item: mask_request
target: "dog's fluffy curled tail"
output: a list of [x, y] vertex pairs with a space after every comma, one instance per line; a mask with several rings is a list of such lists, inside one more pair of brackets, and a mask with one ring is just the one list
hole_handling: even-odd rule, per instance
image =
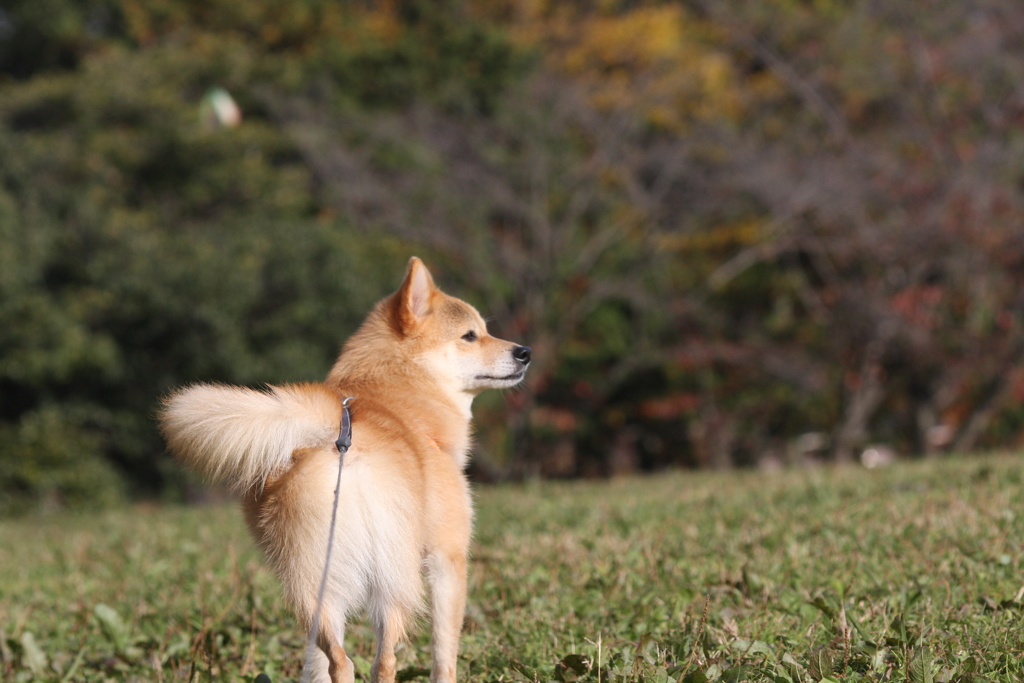
[[258, 390], [224, 385], [196, 384], [179, 390], [166, 397], [160, 416], [161, 429], [171, 450], [182, 462], [210, 480], [227, 485], [237, 492], [261, 487], [269, 476], [284, 471], [292, 463], [292, 454], [297, 448], [328, 447], [336, 439], [341, 412], [340, 396], [322, 384], [294, 384]]

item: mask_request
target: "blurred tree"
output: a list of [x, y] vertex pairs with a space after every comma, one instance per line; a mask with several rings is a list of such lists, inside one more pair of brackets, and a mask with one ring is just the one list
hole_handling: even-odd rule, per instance
[[[498, 333], [534, 345], [536, 365], [523, 392], [482, 399], [480, 448], [503, 474], [594, 475], [676, 465], [721, 467], [820, 457], [848, 460], [871, 442], [924, 454], [1017, 442], [1024, 431], [1024, 386], [1022, 116], [1020, 48], [1024, 41], [1024, 8], [1009, 0], [888, 6], [872, 2], [549, 2], [545, 0], [347, 3], [326, 0], [250, 1], [13, 0], [0, 9], [0, 432], [0, 507], [44, 499], [53, 503], [168, 489], [174, 480], [149, 419], [161, 391], [192, 379], [253, 383], [320, 377], [343, 339], [413, 251], [424, 252], [448, 284], [480, 305]], [[224, 88], [241, 107], [241, 126], [216, 130], [201, 124], [198, 102], [213, 88]], [[77, 449], [62, 450], [52, 426], [62, 425]]]
[[[125, 31], [107, 45], [87, 44], [67, 64], [40, 59], [16, 81], [4, 83], [0, 111], [0, 427], [9, 437], [0, 446], [0, 509], [14, 511], [32, 499], [78, 503], [116, 499], [123, 477], [133, 494], [164, 492], [181, 481], [164, 456], [151, 419], [159, 396], [174, 385], [196, 380], [256, 383], [321, 378], [341, 344], [377, 298], [391, 289], [409, 250], [386, 236], [355, 232], [317, 202], [311, 176], [293, 144], [261, 110], [261, 88], [313, 88], [326, 69], [314, 42], [330, 38], [330, 2], [282, 7], [288, 22], [273, 12], [274, 3], [254, 4], [237, 18], [235, 3], [216, 4], [201, 11], [192, 3], [118, 4]], [[200, 96], [216, 83], [236, 94], [246, 117], [236, 129], [210, 130], [198, 117]], [[15, 45], [30, 31], [32, 7], [15, 6]], [[54, 8], [75, 17], [92, 9], [72, 3]], [[62, 423], [66, 437], [46, 431]], [[275, 32], [290, 26], [285, 43]]]

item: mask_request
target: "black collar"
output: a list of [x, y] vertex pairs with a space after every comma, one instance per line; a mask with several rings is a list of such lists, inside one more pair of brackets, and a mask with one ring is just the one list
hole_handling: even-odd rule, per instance
[[336, 441], [336, 446], [340, 454], [344, 454], [348, 450], [351, 445], [352, 430], [351, 429], [351, 418], [348, 406], [348, 403], [353, 400], [353, 397], [349, 397], [343, 400], [343, 408], [342, 412], [339, 437]]

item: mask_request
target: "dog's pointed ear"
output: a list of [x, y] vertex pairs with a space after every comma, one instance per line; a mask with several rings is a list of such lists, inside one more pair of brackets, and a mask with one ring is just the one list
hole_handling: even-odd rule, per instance
[[421, 322], [431, 310], [433, 294], [438, 290], [429, 271], [420, 259], [414, 256], [410, 259], [403, 282], [395, 296], [394, 303], [396, 307], [395, 317], [400, 329], [404, 333], [410, 331]]

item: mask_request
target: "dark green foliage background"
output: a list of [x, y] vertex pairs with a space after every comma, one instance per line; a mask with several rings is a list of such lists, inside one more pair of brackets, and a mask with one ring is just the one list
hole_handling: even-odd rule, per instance
[[[193, 490], [165, 455], [152, 419], [161, 393], [194, 380], [255, 384], [320, 378], [369, 306], [393, 289], [410, 254], [424, 256], [445, 288], [479, 306], [496, 335], [534, 346], [534, 365], [521, 391], [482, 396], [475, 407], [478, 441], [475, 475], [498, 478], [598, 476], [671, 467], [723, 467], [851, 460], [871, 444], [916, 457], [1019, 444], [1024, 428], [1024, 202], [1019, 45], [1024, 44], [1024, 8], [1011, 0], [888, 6], [872, 2], [634, 3], [425, 1], [347, 4], [326, 0], [13, 0], [0, 7], [0, 514], [148, 497], [183, 498]], [[217, 86], [230, 91], [244, 115], [240, 126], [219, 129], [199, 117], [204, 95]]]
[[[310, 174], [293, 145], [261, 108], [259, 92], [271, 87], [302, 88], [318, 78], [333, 78], [355, 106], [396, 103], [453, 79], [451, 60], [426, 60], [416, 50], [487, 52], [487, 34], [419, 20], [409, 37], [388, 50], [371, 46], [320, 50], [316, 26], [317, 3], [257, 4], [235, 16], [234, 4], [168, 3], [148, 46], [129, 34], [118, 3], [22, 2], [4, 8], [15, 33], [0, 42], [0, 390], [0, 511], [13, 512], [37, 503], [54, 506], [112, 502], [125, 494], [180, 495], [181, 482], [166, 460], [152, 421], [159, 396], [174, 386], [198, 380], [252, 384], [322, 378], [347, 335], [376, 300], [396, 285], [410, 248], [385, 235], [355, 229], [323, 208]], [[213, 130], [198, 119], [198, 99], [214, 84], [230, 88], [246, 111], [246, 124], [234, 130]], [[268, 45], [254, 36], [276, 8], [295, 15], [295, 44]], [[488, 85], [466, 81], [462, 94], [475, 105], [488, 106]], [[502, 63], [505, 47], [497, 47], [493, 58]]]

